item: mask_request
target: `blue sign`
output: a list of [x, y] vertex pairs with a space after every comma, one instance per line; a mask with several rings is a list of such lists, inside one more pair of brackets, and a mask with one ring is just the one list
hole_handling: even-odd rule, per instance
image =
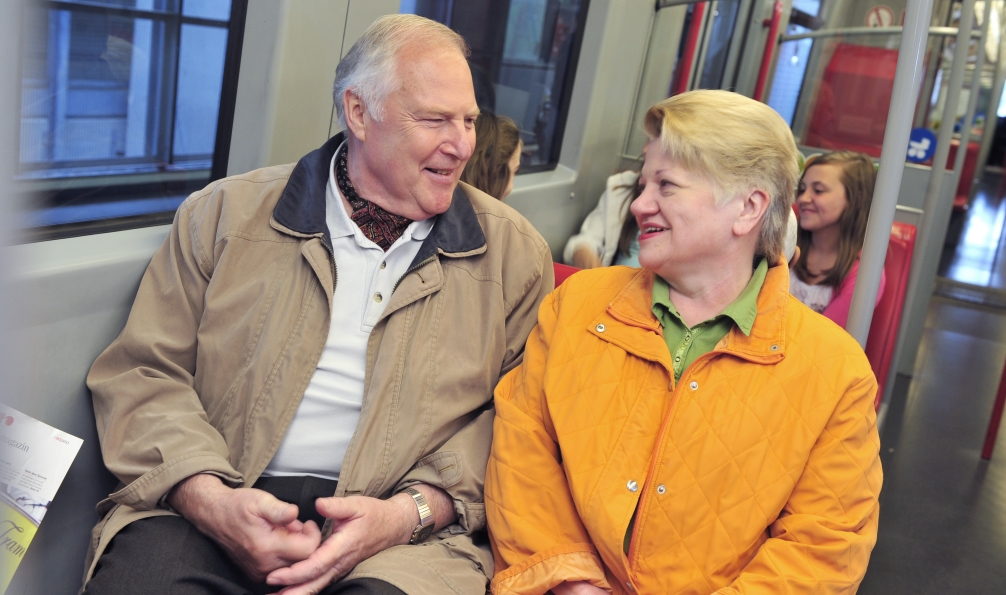
[[908, 161], [916, 163], [921, 163], [931, 160], [935, 152], [937, 140], [936, 134], [927, 128], [916, 128], [911, 131], [908, 145], [907, 156]]

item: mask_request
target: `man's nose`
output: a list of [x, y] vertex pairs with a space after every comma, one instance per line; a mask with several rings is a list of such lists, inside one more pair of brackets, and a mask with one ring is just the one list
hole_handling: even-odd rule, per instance
[[448, 133], [449, 137], [443, 145], [447, 152], [456, 158], [462, 161], [467, 161], [473, 153], [476, 140], [474, 128], [469, 126], [463, 121], [459, 122], [452, 122]]

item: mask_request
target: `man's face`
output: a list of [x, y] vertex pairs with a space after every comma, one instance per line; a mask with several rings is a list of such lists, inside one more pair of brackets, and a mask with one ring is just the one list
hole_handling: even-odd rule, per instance
[[370, 181], [378, 187], [364, 189], [374, 197], [362, 194], [390, 211], [414, 220], [421, 220], [446, 211], [464, 168], [473, 151], [476, 140], [474, 122], [479, 112], [467, 61], [457, 50], [440, 48], [427, 49], [411, 43], [400, 51], [397, 64], [401, 87], [386, 98], [384, 119], [378, 122], [366, 117], [365, 136], [361, 145], [361, 155]]

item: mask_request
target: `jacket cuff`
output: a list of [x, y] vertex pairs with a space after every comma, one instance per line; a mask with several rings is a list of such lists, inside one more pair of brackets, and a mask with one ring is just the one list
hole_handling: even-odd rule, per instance
[[420, 483], [442, 489], [452, 498], [457, 518], [456, 522], [440, 530], [453, 534], [468, 534], [482, 529], [486, 526], [485, 507], [482, 497], [483, 479], [472, 475], [465, 465], [461, 454], [453, 450], [444, 450], [429, 455], [420, 460], [402, 479], [394, 489], [396, 493], [409, 486]]
[[139, 510], [154, 510], [172, 488], [184, 479], [199, 473], [206, 473], [218, 476], [227, 485], [234, 487], [240, 486], [244, 480], [243, 476], [234, 469], [227, 460], [214, 453], [191, 453], [164, 463], [141, 476], [109, 497], [114, 502]]
[[591, 544], [564, 544], [536, 554], [498, 573], [491, 582], [491, 595], [546, 593], [563, 582], [586, 581], [597, 587], [611, 592], [612, 588], [606, 579], [601, 560]]

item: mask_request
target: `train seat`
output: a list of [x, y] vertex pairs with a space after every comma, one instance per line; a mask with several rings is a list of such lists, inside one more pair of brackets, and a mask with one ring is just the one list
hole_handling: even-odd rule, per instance
[[879, 408], [888, 374], [899, 330], [901, 314], [909, 275], [916, 236], [916, 226], [896, 221], [893, 225], [884, 267], [886, 278], [886, 288], [879, 304], [876, 306], [865, 350], [878, 382], [878, 391], [874, 407]]
[[567, 278], [582, 269], [559, 263], [553, 263], [555, 280], [555, 286], [556, 288], [564, 282]]

